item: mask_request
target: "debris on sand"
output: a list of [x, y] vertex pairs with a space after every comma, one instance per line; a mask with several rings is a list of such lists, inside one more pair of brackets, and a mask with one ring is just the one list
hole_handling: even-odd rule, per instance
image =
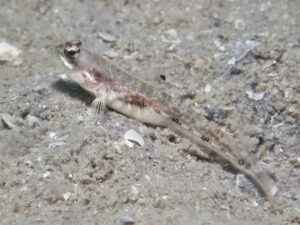
[[127, 145], [132, 148], [134, 144], [133, 143], [133, 142], [137, 143], [141, 146], [145, 145], [144, 144], [144, 141], [141, 135], [139, 134], [135, 131], [131, 129], [129, 130], [124, 134], [124, 138]]
[[14, 60], [18, 57], [21, 52], [21, 50], [17, 49], [15, 46], [11, 45], [4, 41], [1, 41], [0, 44], [0, 62], [9, 62]]
[[128, 216], [124, 216], [120, 218], [120, 221], [122, 225], [133, 225], [135, 223], [134, 219]]
[[258, 101], [263, 99], [265, 95], [265, 92], [262, 92], [258, 93], [254, 92], [251, 90], [247, 90], [245, 93], [247, 94], [248, 98]]
[[116, 37], [115, 37], [111, 35], [106, 33], [102, 33], [100, 32], [96, 35], [103, 40], [105, 42], [114, 42], [116, 41]]

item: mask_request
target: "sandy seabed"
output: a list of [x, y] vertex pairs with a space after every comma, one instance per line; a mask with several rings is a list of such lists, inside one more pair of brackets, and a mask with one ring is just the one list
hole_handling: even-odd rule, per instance
[[[142, 0], [102, 1], [75, 0], [29, 1], [3, 0], [0, 4], [0, 42], [9, 44], [19, 50], [7, 58], [0, 59], [0, 224], [120, 224], [129, 217], [137, 224], [199, 224], [203, 225], [226, 224], [299, 224], [300, 218], [300, 125], [299, 121], [300, 103], [300, 69], [298, 65], [300, 58], [300, 2], [296, 0], [284, 1], [234, 0], [146, 1]], [[163, 91], [180, 100], [179, 110], [192, 109], [199, 117], [199, 121], [214, 132], [221, 130], [234, 139], [238, 148], [245, 149], [263, 167], [271, 171], [277, 182], [279, 190], [275, 197], [278, 207], [276, 213], [270, 209], [270, 203], [264, 200], [256, 188], [241, 174], [226, 169], [219, 163], [209, 159], [203, 152], [203, 157], [198, 158], [189, 153], [199, 150], [187, 140], [176, 135], [167, 129], [148, 126], [110, 110], [106, 112], [104, 119], [91, 118], [91, 95], [66, 78], [64, 65], [59, 60], [64, 42], [79, 38], [86, 48], [109, 59], [113, 65], [121, 68], [144, 82], [154, 84], [156, 91]], [[124, 133], [132, 128], [143, 137], [145, 143], [142, 147], [136, 144], [131, 148], [124, 143]]]

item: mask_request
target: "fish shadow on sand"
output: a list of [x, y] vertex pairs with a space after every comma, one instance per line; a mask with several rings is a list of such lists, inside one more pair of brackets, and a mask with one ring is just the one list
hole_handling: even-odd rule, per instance
[[73, 81], [65, 80], [60, 79], [60, 80], [55, 81], [51, 86], [56, 90], [66, 94], [73, 98], [77, 99], [83, 102], [87, 105], [90, 106], [92, 102], [95, 98], [95, 96], [86, 90], [81, 87], [81, 86], [74, 82]]

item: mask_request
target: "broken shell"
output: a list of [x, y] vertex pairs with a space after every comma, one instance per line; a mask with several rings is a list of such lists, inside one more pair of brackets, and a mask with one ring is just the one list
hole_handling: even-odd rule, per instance
[[61, 79], [63, 80], [67, 79], [67, 74], [64, 73], [56, 75]]
[[113, 36], [109, 34], [99, 32], [97, 35], [97, 36], [103, 40], [105, 42], [115, 42], [116, 41], [116, 37]]
[[177, 31], [174, 29], [170, 29], [166, 31], [165, 31], [161, 38], [162, 38], [162, 41], [166, 43], [177, 44], [179, 44], [181, 41], [178, 37]]
[[107, 56], [107, 57], [112, 59], [113, 58], [114, 58], [118, 56], [118, 53], [114, 51], [107, 51], [103, 53], [105, 54], [103, 55]]
[[4, 41], [3, 41], [1, 42], [0, 43], [0, 62], [12, 61], [18, 57], [21, 52], [21, 50], [17, 49], [15, 46], [11, 45]]
[[43, 177], [44, 179], [50, 176], [51, 174], [51, 172], [47, 171], [43, 174]]
[[204, 87], [204, 92], [207, 94], [208, 93], [212, 90], [212, 86], [210, 84], [206, 84], [205, 89]]
[[257, 93], [256, 93], [251, 90], [249, 90], [245, 92], [247, 94], [248, 98], [256, 100], [256, 101], [261, 100], [264, 98], [265, 92]]
[[129, 147], [133, 147], [133, 142], [137, 143], [141, 146], [145, 145], [144, 144], [144, 141], [141, 135], [139, 134], [135, 131], [131, 129], [129, 130], [124, 134], [124, 138], [126, 143]]
[[67, 192], [63, 194], [63, 197], [66, 202], [69, 198], [70, 198], [71, 194], [70, 192]]
[[49, 132], [47, 133], [49, 138], [52, 139], [56, 139], [56, 133], [54, 132]]
[[170, 29], [164, 32], [167, 36], [168, 37], [172, 38], [173, 39], [177, 39], [178, 38], [177, 31], [174, 29]]
[[25, 118], [29, 126], [32, 127], [36, 125], [39, 121], [40, 120], [36, 117], [29, 114], [29, 116], [28, 114]]
[[246, 25], [245, 21], [241, 19], [237, 19], [234, 24], [235, 28], [236, 29], [242, 31], [244, 31], [246, 29]]
[[16, 126], [13, 122], [13, 117], [11, 115], [7, 114], [3, 114], [1, 118], [2, 122], [4, 125], [6, 127], [10, 129], [15, 129], [16, 127]]

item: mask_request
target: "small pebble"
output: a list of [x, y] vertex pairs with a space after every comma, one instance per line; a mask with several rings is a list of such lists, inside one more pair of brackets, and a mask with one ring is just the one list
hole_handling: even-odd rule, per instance
[[56, 140], [56, 133], [54, 132], [48, 132], [48, 136], [50, 139], [54, 139], [55, 138]]
[[134, 219], [128, 216], [123, 216], [125, 217], [121, 217], [120, 220], [121, 224], [124, 225], [133, 225], [135, 223]]
[[161, 23], [162, 21], [160, 18], [156, 17], [154, 17], [152, 23], [154, 24], [152, 25], [157, 25]]
[[16, 126], [12, 123], [11, 118], [11, 116], [7, 114], [3, 114], [1, 118], [2, 124], [3, 122], [4, 127], [11, 129], [15, 127]]
[[34, 127], [39, 121], [39, 119], [38, 118], [34, 116], [29, 114], [30, 115], [25, 116], [27, 117], [25, 118], [28, 123], [28, 124], [30, 127]]
[[59, 78], [64, 80], [67, 79], [67, 75], [64, 73], [58, 75]]
[[43, 175], [43, 177], [44, 179], [50, 176], [51, 173], [48, 171], [46, 171]]
[[244, 31], [246, 29], [246, 25], [245, 21], [241, 19], [237, 19], [234, 24], [235, 28], [236, 29], [242, 31]]
[[241, 69], [238, 68], [234, 66], [230, 68], [230, 74], [235, 75], [237, 75], [241, 73]]
[[217, 38], [214, 42], [214, 43], [216, 47], [219, 51], [224, 52], [226, 49], [224, 45], [222, 45], [221, 41], [218, 39]]
[[103, 40], [105, 42], [115, 42], [116, 41], [116, 37], [113, 36], [109, 34], [99, 32], [97, 35], [97, 36]]
[[19, 55], [21, 52], [21, 50], [17, 49], [15, 46], [11, 45], [4, 41], [0, 42], [0, 63], [1, 61], [3, 62], [12, 61], [16, 59]]
[[178, 37], [177, 31], [174, 29], [170, 29], [166, 31], [165, 31], [163, 36], [162, 37], [162, 41], [166, 43], [170, 43], [172, 44], [169, 48], [168, 50], [171, 51], [174, 49], [175, 45], [181, 42], [181, 41]]
[[70, 192], [67, 192], [63, 194], [63, 197], [66, 202], [69, 198], [70, 198], [71, 194]]
[[223, 204], [219, 206], [221, 210], [228, 210], [228, 206], [224, 204]]
[[1, 119], [4, 126], [5, 127], [11, 129], [15, 129], [18, 127], [15, 124], [15, 118], [12, 116], [8, 114], [2, 114], [2, 115]]
[[246, 40], [245, 44], [248, 49], [252, 49], [256, 48], [261, 45], [261, 42], [254, 40]]
[[24, 61], [20, 58], [18, 58], [13, 62], [13, 66], [20, 66], [23, 62]]
[[227, 64], [230, 65], [235, 65], [236, 63], [236, 58], [235, 57], [231, 58], [230, 60], [228, 60]]
[[259, 203], [257, 201], [253, 200], [251, 202], [254, 207], [258, 207], [259, 205]]
[[108, 56], [106, 57], [113, 59], [111, 58], [115, 58], [118, 57], [118, 53], [114, 51], [107, 51], [103, 53], [105, 54], [103, 55]]
[[177, 31], [174, 29], [170, 29], [164, 32], [165, 33], [167, 37], [171, 37], [173, 39], [177, 39], [178, 38]]
[[40, 117], [40, 113], [41, 113], [39, 109], [37, 108], [36, 107], [33, 111], [33, 115], [38, 118]]
[[256, 93], [251, 90], [247, 90], [245, 93], [247, 94], [248, 98], [258, 101], [258, 100], [262, 100], [264, 98], [265, 94], [265, 92], [257, 93]]
[[221, 109], [215, 108], [209, 108], [205, 107], [203, 108], [204, 116], [210, 121], [216, 121], [220, 119], [223, 119], [227, 117], [227, 112]]
[[212, 90], [212, 86], [210, 84], [206, 84], [205, 89], [204, 87], [204, 92], [207, 93], [208, 93]]
[[139, 194], [139, 190], [138, 189], [134, 184], [131, 188], [131, 193], [136, 196], [137, 195]]
[[220, 19], [214, 19], [213, 25], [216, 27], [220, 27], [221, 23]]
[[[193, 63], [193, 69], [200, 70], [205, 67], [206, 64], [207, 66], [207, 62], [203, 59], [201, 58], [197, 58]], [[186, 65], [189, 65], [190, 62], [187, 62]]]

